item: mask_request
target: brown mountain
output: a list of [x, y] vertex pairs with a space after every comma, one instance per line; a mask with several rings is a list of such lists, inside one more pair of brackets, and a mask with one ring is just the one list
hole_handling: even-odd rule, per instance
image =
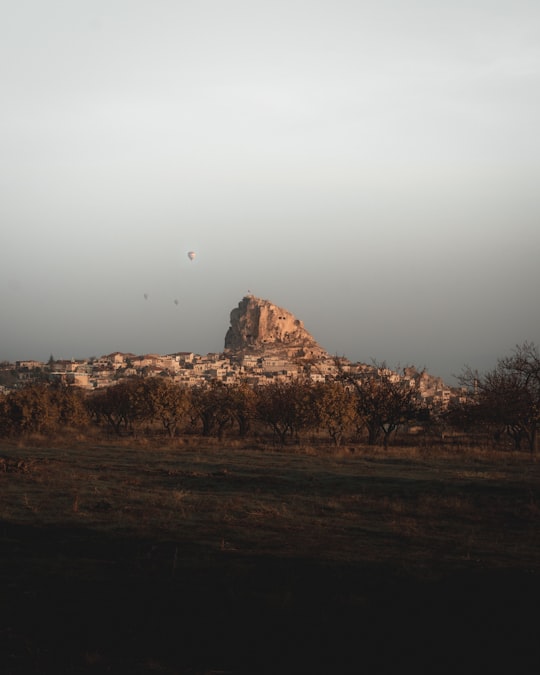
[[301, 321], [288, 311], [268, 301], [248, 294], [240, 302], [230, 313], [230, 326], [225, 337], [225, 351], [261, 352], [272, 351], [279, 351], [290, 356], [319, 357], [328, 356], [306, 329]]

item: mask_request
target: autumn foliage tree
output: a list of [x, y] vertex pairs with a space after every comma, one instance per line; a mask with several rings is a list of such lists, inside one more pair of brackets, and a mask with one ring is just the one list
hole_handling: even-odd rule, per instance
[[298, 379], [285, 382], [276, 380], [260, 386], [256, 390], [257, 397], [256, 410], [258, 419], [271, 429], [279, 444], [285, 445], [288, 438], [294, 438], [298, 440], [301, 432], [311, 427], [315, 427], [317, 423], [317, 411], [315, 389], [309, 380]]
[[350, 387], [355, 395], [355, 406], [358, 424], [367, 430], [369, 444], [374, 446], [382, 435], [384, 448], [388, 447], [391, 434], [400, 426], [415, 418], [419, 409], [419, 377], [413, 378], [406, 375], [405, 369], [398, 371], [390, 371], [385, 364], [376, 364], [371, 368], [362, 373], [352, 373], [344, 369], [340, 361], [336, 360], [339, 380]]
[[229, 395], [231, 399], [234, 420], [237, 426], [239, 435], [243, 439], [249, 432], [256, 413], [256, 395], [252, 387], [244, 382], [229, 386]]
[[16, 435], [28, 433], [38, 433], [49, 434], [67, 428], [82, 427], [86, 425], [89, 420], [85, 404], [84, 394], [76, 388], [62, 383], [55, 383], [51, 385], [41, 383], [29, 385], [17, 390], [13, 390], [4, 395], [0, 402], [0, 434], [5, 435]]
[[319, 426], [327, 432], [335, 446], [340, 446], [347, 431], [355, 427], [356, 416], [355, 395], [340, 382], [334, 381], [317, 384], [315, 388], [316, 396], [316, 408]]
[[116, 384], [93, 393], [88, 401], [88, 408], [95, 422], [99, 424], [104, 423], [117, 435], [128, 432], [133, 432], [136, 424], [144, 418], [139, 401], [140, 397], [137, 390], [141, 385], [140, 378], [122, 380]]
[[214, 380], [207, 384], [196, 387], [192, 390], [192, 404], [193, 410], [202, 424], [202, 436], [216, 436], [221, 440], [224, 436], [227, 428], [229, 428], [233, 425], [235, 418], [235, 403], [231, 387], [220, 381]]
[[143, 410], [143, 415], [145, 419], [155, 423], [159, 423], [169, 437], [174, 437], [187, 423], [191, 406], [191, 395], [188, 389], [161, 377], [144, 379], [137, 391], [139, 398], [139, 410]]

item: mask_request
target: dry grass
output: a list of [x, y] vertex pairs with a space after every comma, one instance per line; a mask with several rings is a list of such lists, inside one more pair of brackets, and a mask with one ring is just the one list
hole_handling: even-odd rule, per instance
[[251, 554], [274, 554], [354, 561], [394, 561], [397, 549], [404, 564], [436, 561], [438, 567], [463, 564], [473, 560], [483, 565], [532, 566], [540, 561], [537, 533], [540, 498], [540, 467], [529, 458], [482, 452], [461, 457], [446, 452], [427, 456], [415, 448], [385, 452], [369, 450], [295, 448], [290, 451], [272, 451], [219, 446], [193, 447], [182, 442], [158, 446], [143, 442], [57, 444], [54, 448], [35, 440], [31, 445], [4, 446], [1, 452], [8, 464], [6, 472], [0, 473], [0, 518], [14, 524], [83, 526], [98, 531], [115, 532], [157, 540], [194, 541], [214, 549], [222, 549], [224, 540], [236, 551]]
[[[190, 672], [269, 673], [358, 672], [351, 664], [359, 634], [369, 637], [363, 645], [365, 658], [380, 659], [379, 636], [400, 626], [402, 651], [419, 631], [437, 645], [434, 625], [458, 614], [463, 603], [471, 602], [491, 632], [493, 616], [503, 625], [513, 598], [536, 603], [537, 579], [530, 571], [540, 570], [540, 466], [528, 456], [479, 451], [456, 453], [415, 448], [382, 450], [309, 446], [286, 449], [195, 442], [192, 438], [157, 445], [147, 441], [59, 440], [36, 439], [0, 446], [4, 470], [0, 474], [0, 581], [9, 592], [0, 616], [0, 636], [8, 640], [5, 654], [15, 654], [24, 666], [18, 671], [12, 659], [2, 673]], [[75, 645], [68, 655], [57, 656], [51, 630], [74, 632]], [[482, 581], [500, 573], [519, 575], [522, 592], [505, 583]], [[258, 648], [258, 657], [249, 657], [234, 640], [240, 632]], [[473, 597], [452, 579], [473, 579], [485, 592]], [[57, 619], [51, 618], [49, 601], [54, 592], [54, 604], [64, 608]], [[432, 606], [435, 597], [443, 597], [444, 612]], [[74, 603], [88, 608], [76, 621]], [[43, 622], [26, 627], [30, 614]], [[102, 628], [110, 623], [115, 640]], [[490, 604], [496, 595], [500, 600], [495, 609]], [[79, 645], [81, 633], [89, 636]], [[463, 673], [463, 664], [452, 664]]]

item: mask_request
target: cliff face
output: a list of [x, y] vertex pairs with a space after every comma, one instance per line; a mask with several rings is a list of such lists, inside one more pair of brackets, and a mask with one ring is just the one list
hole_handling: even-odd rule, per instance
[[225, 350], [237, 350], [256, 349], [266, 347], [282, 347], [288, 349], [300, 349], [305, 348], [321, 350], [314, 339], [304, 327], [302, 322], [289, 312], [267, 301], [250, 295], [243, 298], [237, 307], [230, 312], [230, 325], [225, 338]]

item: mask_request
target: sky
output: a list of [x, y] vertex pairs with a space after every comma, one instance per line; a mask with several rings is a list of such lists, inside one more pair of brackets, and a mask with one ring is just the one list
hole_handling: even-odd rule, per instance
[[385, 361], [392, 367], [416, 365], [454, 385], [465, 364], [485, 372], [524, 341], [540, 343], [540, 133], [540, 3], [533, 0], [21, 0], [0, 2], [0, 360], [84, 358], [120, 351], [137, 353], [222, 352], [231, 311], [249, 291], [294, 313], [326, 351], [360, 362]]

